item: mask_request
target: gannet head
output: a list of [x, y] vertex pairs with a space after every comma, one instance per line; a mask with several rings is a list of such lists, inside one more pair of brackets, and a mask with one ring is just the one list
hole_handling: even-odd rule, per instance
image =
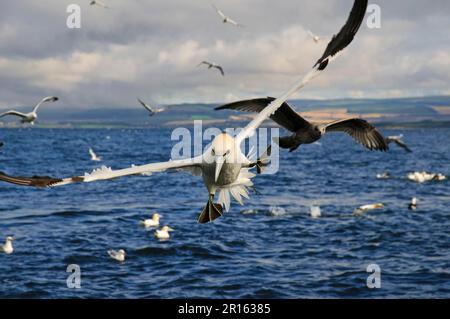
[[119, 249], [121, 250], [118, 250], [118, 254], [124, 256], [125, 256], [126, 253], [125, 252], [123, 249]]
[[210, 149], [211, 155], [213, 157], [216, 164], [215, 173], [215, 181], [217, 181], [221, 171], [223, 164], [227, 161], [231, 161], [235, 153], [235, 140], [229, 134], [225, 133], [221, 133], [213, 139], [212, 145]]
[[152, 220], [156, 222], [159, 222], [161, 215], [157, 214], [159, 213], [154, 213], [152, 216]]
[[55, 102], [59, 100], [59, 98], [55, 96], [50, 96], [45, 98], [44, 97], [43, 102]]
[[173, 231], [175, 230], [168, 226], [163, 226], [161, 229], [161, 231], [167, 232], [172, 231]]
[[10, 242], [14, 241], [14, 238], [12, 236], [8, 236], [7, 238], [6, 236], [6, 242]]

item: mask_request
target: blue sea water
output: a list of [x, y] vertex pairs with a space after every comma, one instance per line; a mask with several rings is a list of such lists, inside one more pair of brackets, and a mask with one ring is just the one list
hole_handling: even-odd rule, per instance
[[[254, 181], [259, 194], [253, 194], [243, 207], [234, 202], [229, 212], [212, 224], [197, 224], [197, 217], [208, 197], [200, 177], [175, 172], [124, 178], [112, 181], [75, 185], [43, 190], [0, 183], [0, 240], [9, 235], [15, 235], [15, 252], [11, 255], [0, 254], [0, 298], [315, 298], [450, 298], [450, 185], [449, 181], [418, 184], [406, 180], [407, 172], [425, 170], [450, 175], [450, 129], [415, 129], [402, 131], [382, 130], [386, 134], [403, 134], [414, 153], [408, 154], [393, 146], [389, 153], [368, 152], [343, 134], [330, 134], [318, 144], [303, 146], [295, 153], [281, 153], [280, 170], [276, 175], [257, 176]], [[85, 173], [102, 164], [115, 168], [167, 160], [174, 142], [170, 140], [170, 129], [142, 129], [0, 129], [0, 140], [7, 142], [0, 152], [0, 170], [17, 175], [48, 175], [62, 177]], [[155, 210], [163, 215], [162, 221], [175, 229], [170, 240], [161, 243], [153, 237], [153, 232], [140, 227], [139, 220], [150, 216]], [[81, 289], [69, 289], [66, 284], [68, 264], [78, 264], [81, 269]], [[366, 284], [368, 264], [377, 264], [381, 269], [381, 289], [369, 289]], [[359, 205], [384, 202], [385, 208], [356, 217], [351, 214]], [[108, 258], [107, 249], [126, 249], [128, 259], [122, 264]], [[100, 164], [91, 161], [87, 152], [89, 145], [105, 160]], [[322, 217], [313, 220], [309, 214], [311, 205], [321, 206]], [[419, 209], [413, 213], [407, 209], [411, 197], [419, 198]], [[392, 179], [377, 180], [376, 173], [391, 172]]]

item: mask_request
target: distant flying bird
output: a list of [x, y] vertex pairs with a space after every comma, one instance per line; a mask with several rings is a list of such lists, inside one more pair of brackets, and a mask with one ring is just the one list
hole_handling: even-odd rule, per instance
[[373, 204], [365, 205], [361, 206], [353, 212], [353, 215], [357, 215], [358, 216], [363, 214], [368, 211], [384, 208], [384, 204], [380, 203], [376, 203], [378, 204]]
[[313, 33], [309, 30], [308, 29], [307, 33], [313, 40], [315, 43], [319, 43], [322, 39], [317, 35]]
[[146, 228], [154, 227], [159, 226], [161, 214], [160, 216], [158, 213], [154, 213], [151, 219], [147, 219], [140, 221], [140, 225], [141, 224]]
[[410, 153], [413, 151], [406, 145], [407, 144], [402, 141], [403, 135], [399, 135], [401, 136], [390, 136], [386, 138], [386, 143], [389, 144], [394, 143], [398, 145], [399, 147], [403, 148], [406, 152]]
[[[353, 118], [335, 121], [325, 124], [312, 123], [301, 117], [286, 101], [271, 117], [276, 123], [293, 133], [292, 135], [279, 138], [278, 143], [281, 148], [290, 149], [291, 152], [295, 150], [302, 144], [311, 144], [321, 139], [324, 134], [330, 132], [345, 132], [365, 147], [371, 150], [375, 150], [384, 151], [388, 150], [388, 146], [383, 136], [373, 126], [363, 119]], [[275, 99], [268, 96], [268, 98], [263, 98], [240, 101], [224, 105], [216, 108], [216, 110], [230, 109], [251, 112], [261, 112]]]
[[225, 75], [223, 68], [219, 65], [214, 63], [207, 62], [209, 61], [203, 61], [196, 67], [202, 66], [200, 65], [204, 65], [203, 64], [208, 66], [208, 69], [215, 68], [219, 70], [222, 75], [222, 76], [226, 76]]
[[91, 160], [94, 161], [101, 161], [102, 159], [101, 157], [97, 156], [95, 152], [94, 152], [92, 148], [89, 148], [89, 153], [91, 157]]
[[7, 239], [6, 240], [4, 245], [0, 246], [0, 252], [2, 252], [6, 254], [12, 254], [14, 250], [12, 243], [14, 239], [13, 237], [9, 236], [5, 238]]
[[[352, 40], [364, 18], [369, 0], [355, 0], [350, 15], [341, 31], [330, 41], [324, 53], [309, 72], [304, 76], [296, 81], [288, 90], [263, 110], [241, 130], [235, 136], [224, 132], [216, 136], [200, 155], [191, 158], [181, 159], [172, 159], [165, 162], [153, 163], [117, 170], [106, 167], [96, 169], [90, 173], [61, 179], [43, 176], [25, 177], [11, 176], [0, 172], [0, 180], [23, 186], [46, 187], [53, 187], [79, 183], [87, 183], [108, 180], [145, 173], [157, 173], [170, 170], [189, 172], [196, 176], [201, 176], [208, 192], [208, 200], [198, 218], [198, 222], [204, 224], [212, 221], [223, 215], [225, 211], [229, 210], [231, 196], [242, 205], [244, 198], [249, 199], [248, 189], [253, 186], [252, 178], [256, 176], [250, 171], [265, 160], [254, 161], [242, 152], [242, 148], [246, 141], [256, 133], [261, 124], [280, 108], [291, 96], [303, 88], [326, 69], [328, 64], [333, 60], [337, 53], [344, 49]], [[218, 201], [214, 203], [214, 197], [218, 193]]]
[[230, 18], [231, 17], [227, 16], [220, 10], [214, 5], [212, 5], [213, 7], [216, 11], [218, 15], [222, 18], [222, 22], [225, 23], [229, 23], [235, 26], [239, 27], [243, 27], [243, 25]]
[[111, 258], [120, 262], [124, 262], [125, 260], [126, 254], [124, 250], [122, 249], [121, 249], [117, 251], [113, 250], [108, 250], [107, 252], [108, 254]]
[[107, 9], [108, 8], [109, 8], [106, 4], [101, 1], [97, 0], [94, 0], [90, 2], [90, 4], [91, 6], [96, 5]]
[[159, 108], [153, 107], [146, 103], [141, 100], [142, 99], [137, 98], [138, 102], [149, 112], [149, 116], [153, 116], [166, 110], [164, 109], [166, 108]]
[[37, 112], [39, 108], [43, 103], [50, 102], [54, 102], [59, 100], [58, 97], [51, 96], [43, 99], [33, 108], [32, 112], [28, 113], [25, 114], [14, 110], [11, 110], [1, 114], [0, 118], [11, 115], [20, 117], [21, 119], [21, 123], [29, 123], [33, 125], [36, 120], [37, 120], [38, 116], [37, 117]]
[[163, 226], [160, 230], [156, 230], [154, 234], [156, 238], [161, 239], [169, 239], [170, 237], [169, 231], [170, 232], [174, 230], [168, 226]]

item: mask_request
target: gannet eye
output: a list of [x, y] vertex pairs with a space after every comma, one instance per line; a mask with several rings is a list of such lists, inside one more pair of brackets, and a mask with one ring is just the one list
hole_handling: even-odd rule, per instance
[[224, 155], [224, 156], [228, 156], [230, 154], [230, 150], [228, 150]]
[[214, 157], [215, 155], [215, 150], [213, 149], [212, 148], [211, 153]]

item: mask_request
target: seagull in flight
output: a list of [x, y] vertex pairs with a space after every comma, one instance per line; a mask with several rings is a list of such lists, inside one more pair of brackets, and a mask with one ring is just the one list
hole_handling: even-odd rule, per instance
[[161, 112], [165, 111], [165, 108], [157, 108], [153, 107], [146, 103], [141, 100], [142, 99], [137, 98], [138, 102], [149, 112], [149, 116], [151, 117], [157, 114], [157, 113], [161, 113]]
[[[339, 120], [324, 124], [312, 123], [301, 117], [286, 101], [276, 112], [271, 115], [271, 119], [284, 128], [294, 133], [289, 136], [279, 138], [278, 143], [281, 148], [288, 149], [292, 152], [303, 144], [311, 144], [316, 142], [322, 138], [327, 132], [345, 132], [365, 147], [371, 150], [388, 151], [388, 145], [384, 138], [376, 129], [376, 128], [363, 119], [355, 118], [351, 118]], [[266, 108], [271, 102], [275, 100], [273, 97], [263, 98], [240, 101], [224, 105], [216, 108], [216, 110], [230, 109], [251, 112], [260, 112]]]
[[103, 159], [99, 156], [97, 156], [95, 152], [94, 152], [92, 148], [89, 148], [89, 153], [91, 157], [92, 162], [93, 161], [97, 161], [98, 162], [102, 160]]
[[26, 114], [13, 110], [8, 111], [1, 114], [0, 113], [0, 118], [1, 118], [5, 116], [16, 116], [21, 118], [21, 123], [29, 123], [34, 126], [34, 122], [38, 119], [37, 112], [39, 108], [43, 103], [50, 102], [54, 102], [59, 100], [58, 97], [52, 96], [50, 96], [43, 99], [33, 108], [32, 112]]
[[400, 136], [390, 136], [386, 138], [386, 143], [389, 144], [394, 143], [398, 145], [399, 147], [403, 148], [406, 152], [411, 153], [412, 153], [412, 151], [406, 144], [402, 139], [403, 137], [403, 135], [398, 135]]
[[203, 61], [196, 67], [200, 67], [199, 66], [203, 65], [203, 64], [208, 66], [208, 69], [215, 68], [219, 70], [222, 76], [226, 76], [225, 75], [223, 68], [219, 65], [214, 63], [211, 63], [207, 61]]
[[91, 7], [92, 6], [96, 5], [104, 8], [107, 9], [110, 7], [108, 6], [104, 3], [102, 1], [96, 0], [92, 0], [90, 3]]
[[[305, 76], [294, 82], [293, 86], [285, 93], [273, 101], [265, 108], [237, 134], [233, 135], [223, 132], [215, 137], [210, 145], [206, 147], [203, 154], [190, 158], [149, 164], [116, 170], [106, 167], [99, 168], [90, 173], [66, 178], [55, 178], [44, 176], [25, 177], [13, 176], [0, 172], [0, 180], [22, 186], [45, 187], [54, 187], [78, 183], [87, 183], [114, 179], [126, 176], [137, 175], [144, 173], [154, 173], [171, 170], [186, 171], [202, 178], [208, 192], [208, 201], [198, 217], [198, 222], [202, 224], [211, 222], [223, 215], [224, 211], [228, 211], [230, 207], [230, 198], [233, 197], [238, 203], [243, 204], [243, 198], [249, 198], [248, 189], [253, 186], [252, 178], [256, 176], [251, 170], [267, 161], [261, 160], [252, 161], [241, 151], [241, 147], [245, 141], [255, 134], [260, 125], [281, 107], [286, 100], [304, 87], [313, 79], [323, 72], [331, 61], [335, 58], [337, 54], [351, 43], [363, 20], [368, 4], [368, 0], [355, 0], [349, 18], [344, 26], [337, 35], [332, 38], [324, 53]], [[218, 192], [218, 201], [214, 203], [215, 196]]]
[[315, 43], [318, 43], [323, 39], [317, 35], [313, 33], [311, 32], [313, 31], [307, 30], [307, 34], [312, 38]]
[[227, 16], [213, 4], [212, 6], [216, 11], [218, 15], [222, 18], [222, 22], [225, 23], [229, 23], [235, 26], [240, 27], [244, 27], [243, 25], [230, 18], [231, 17]]

